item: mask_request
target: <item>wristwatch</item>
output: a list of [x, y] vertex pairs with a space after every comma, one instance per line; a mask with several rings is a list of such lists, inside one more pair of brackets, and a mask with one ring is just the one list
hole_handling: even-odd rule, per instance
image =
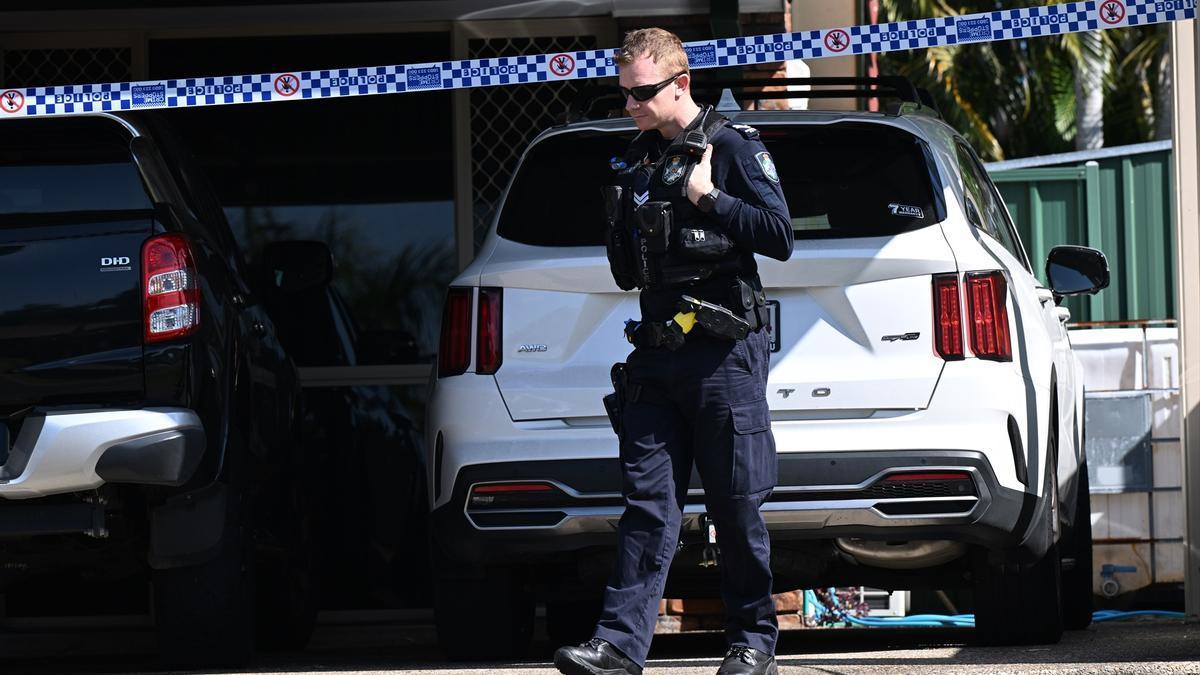
[[699, 197], [696, 204], [698, 209], [702, 212], [707, 213], [712, 211], [721, 193], [718, 189], [714, 188], [708, 193]]

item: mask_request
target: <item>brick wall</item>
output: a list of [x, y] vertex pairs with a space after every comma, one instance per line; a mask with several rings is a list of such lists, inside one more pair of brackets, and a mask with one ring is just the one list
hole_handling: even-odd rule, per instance
[[[725, 625], [725, 609], [722, 601], [718, 599], [664, 599], [660, 604], [656, 633], [674, 633], [711, 630], [722, 630]], [[774, 594], [777, 617], [780, 630], [804, 628], [802, 612], [803, 608], [803, 590]]]

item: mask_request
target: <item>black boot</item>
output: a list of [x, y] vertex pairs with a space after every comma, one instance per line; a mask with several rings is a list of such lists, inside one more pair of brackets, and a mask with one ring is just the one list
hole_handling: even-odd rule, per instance
[[729, 649], [719, 670], [716, 675], [778, 675], [777, 665], [773, 656], [744, 645], [734, 645]]
[[560, 672], [566, 675], [641, 675], [643, 669], [605, 640], [598, 638], [593, 638], [578, 646], [567, 646], [557, 649], [553, 662]]

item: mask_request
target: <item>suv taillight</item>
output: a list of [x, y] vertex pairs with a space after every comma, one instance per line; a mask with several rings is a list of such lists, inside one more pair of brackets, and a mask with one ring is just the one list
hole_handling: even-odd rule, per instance
[[502, 288], [479, 288], [478, 320], [479, 332], [477, 340], [476, 361], [476, 372], [480, 374], [495, 374], [502, 362], [502, 344], [501, 333], [502, 301], [503, 293]]
[[999, 361], [1012, 361], [1011, 346], [1006, 302], [1007, 296], [1006, 278], [1001, 270], [985, 272], [972, 272], [966, 274], [966, 286], [970, 316], [968, 326], [972, 351], [978, 358]]
[[964, 358], [960, 305], [957, 273], [933, 275], [933, 295], [935, 348], [939, 356], [946, 360], [960, 360]]
[[196, 332], [199, 324], [199, 311], [200, 297], [195, 265], [188, 241], [182, 234], [164, 234], [153, 237], [144, 244], [142, 251], [144, 323], [144, 336], [147, 343], [159, 342], [190, 335]]
[[451, 287], [448, 291], [443, 312], [438, 357], [438, 376], [443, 377], [461, 374], [465, 372], [470, 363], [472, 288]]

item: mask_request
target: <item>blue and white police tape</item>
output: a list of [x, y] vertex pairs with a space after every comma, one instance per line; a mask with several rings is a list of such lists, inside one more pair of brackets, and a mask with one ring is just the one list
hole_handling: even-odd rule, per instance
[[[616, 76], [615, 49], [416, 64], [119, 83], [0, 90], [0, 119], [67, 115], [106, 111], [163, 108], [182, 108], [319, 99], [438, 90], [448, 90]], [[699, 69], [877, 53], [940, 46], [1029, 38], [1195, 19], [1197, 0], [1088, 0], [975, 14], [779, 34], [699, 41], [684, 44], [692, 68]]]

